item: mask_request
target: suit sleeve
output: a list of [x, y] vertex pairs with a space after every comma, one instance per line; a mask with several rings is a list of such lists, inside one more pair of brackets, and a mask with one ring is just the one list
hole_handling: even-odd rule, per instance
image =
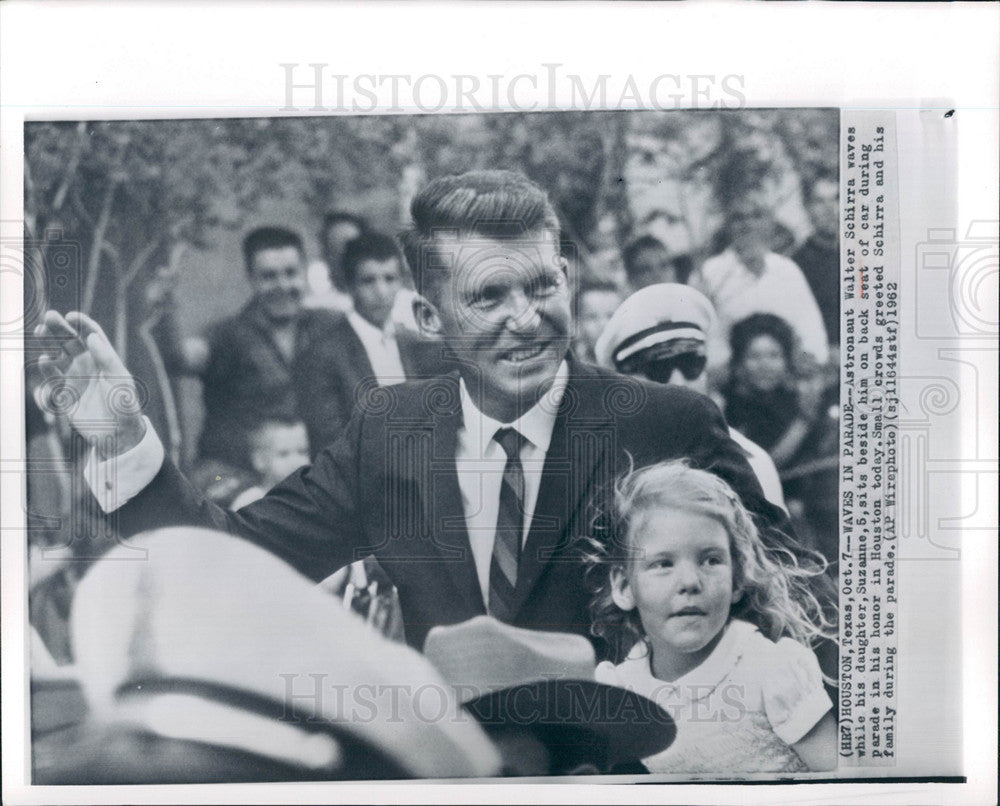
[[209, 329], [206, 335], [208, 347], [208, 355], [202, 377], [203, 384], [212, 393], [224, 389], [235, 375], [245, 350], [240, 348], [235, 330], [235, 325], [231, 322], [223, 322]]
[[317, 458], [322, 449], [334, 442], [345, 429], [352, 412], [345, 405], [346, 393], [344, 389], [344, 380], [335, 368], [319, 366], [318, 362], [306, 361], [303, 365], [304, 379], [300, 387], [298, 398], [299, 415], [306, 426], [308, 434], [311, 454]]
[[[297, 357], [294, 372], [299, 416], [307, 427], [311, 455], [315, 458], [326, 447], [334, 442], [344, 431], [355, 410], [354, 396], [358, 379], [372, 373], [363, 369], [365, 360], [362, 345], [343, 315], [335, 315], [325, 311], [316, 311], [317, 325], [313, 330], [311, 342]], [[352, 365], [357, 361], [357, 350], [362, 352], [360, 368]]]
[[261, 499], [236, 512], [228, 512], [210, 502], [193, 487], [168, 458], [150, 484], [115, 513], [117, 530], [124, 538], [146, 530], [170, 526], [189, 525], [225, 531], [241, 536], [276, 554], [305, 575], [318, 581], [354, 559], [353, 547], [363, 543], [363, 530], [358, 505], [360, 444], [363, 427], [362, 418], [357, 416], [337, 441], [318, 455], [314, 464], [295, 472]]

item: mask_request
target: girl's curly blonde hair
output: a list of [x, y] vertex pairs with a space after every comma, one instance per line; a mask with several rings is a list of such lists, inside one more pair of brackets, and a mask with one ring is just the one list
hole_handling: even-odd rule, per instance
[[608, 539], [589, 538], [584, 555], [594, 596], [591, 603], [592, 633], [608, 642], [616, 661], [621, 661], [633, 646], [645, 636], [637, 610], [623, 611], [612, 600], [611, 569], [623, 567], [642, 554], [633, 537], [643, 528], [645, 515], [655, 509], [666, 508], [705, 515], [721, 523], [730, 537], [734, 590], [742, 591], [741, 599], [733, 604], [730, 615], [753, 623], [772, 641], [787, 636], [809, 647], [820, 638], [836, 639], [836, 628], [813, 589], [818, 579], [826, 576], [827, 562], [818, 552], [796, 551], [781, 545], [765, 546], [748, 510], [726, 482], [709, 472], [692, 468], [684, 460], [671, 460], [629, 473], [615, 487], [615, 519]]

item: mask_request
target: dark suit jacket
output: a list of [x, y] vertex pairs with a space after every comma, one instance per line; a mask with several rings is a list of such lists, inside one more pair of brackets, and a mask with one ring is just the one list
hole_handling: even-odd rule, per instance
[[[296, 371], [299, 412], [308, 429], [311, 453], [314, 457], [343, 431], [358, 405], [365, 405], [380, 394], [374, 371], [362, 342], [345, 316], [341, 316], [326, 329], [323, 340], [317, 340], [296, 359]], [[446, 356], [442, 343], [429, 341], [400, 328], [396, 338], [405, 375], [408, 380], [438, 377], [456, 367]]]
[[[273, 551], [316, 581], [350, 561], [374, 553], [398, 589], [408, 642], [419, 649], [432, 625], [457, 623], [485, 612], [466, 529], [455, 459], [457, 433], [462, 421], [458, 379], [455, 375], [383, 388], [352, 419], [340, 438], [321, 452], [313, 465], [292, 475], [261, 500], [233, 514], [206, 503], [168, 459], [152, 483], [116, 513], [122, 535], [162, 525], [188, 523], [234, 531]], [[708, 398], [679, 387], [649, 384], [571, 361], [570, 379], [556, 419], [537, 502], [517, 581], [514, 623], [521, 627], [589, 634], [588, 600], [576, 537], [590, 534], [595, 511], [606, 508], [608, 491], [618, 474], [662, 459], [684, 457], [726, 479], [766, 524], [787, 524], [782, 512], [766, 502], [755, 477], [739, 448], [730, 439], [721, 413]]]
[[199, 447], [200, 459], [215, 459], [236, 467], [250, 468], [249, 433], [267, 419], [313, 418], [307, 407], [318, 402], [311, 397], [304, 406], [302, 402], [312, 368], [302, 363], [324, 345], [337, 338], [341, 315], [322, 309], [303, 309], [297, 318], [295, 351], [291, 361], [284, 356], [273, 340], [271, 326], [257, 304], [252, 300], [239, 314], [216, 324], [211, 330], [209, 340], [209, 360], [202, 378], [205, 416]]
[[828, 340], [833, 344], [839, 344], [840, 326], [840, 263], [839, 242], [827, 245], [812, 235], [791, 257], [802, 271], [811, 289], [822, 314]]

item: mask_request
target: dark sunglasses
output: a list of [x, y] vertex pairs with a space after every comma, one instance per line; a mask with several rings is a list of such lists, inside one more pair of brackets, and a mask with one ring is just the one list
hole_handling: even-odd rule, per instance
[[697, 380], [705, 371], [707, 360], [706, 356], [693, 353], [684, 353], [672, 357], [660, 359], [642, 364], [637, 369], [642, 375], [654, 382], [662, 384], [668, 383], [675, 370], [679, 369], [685, 379], [689, 381]]

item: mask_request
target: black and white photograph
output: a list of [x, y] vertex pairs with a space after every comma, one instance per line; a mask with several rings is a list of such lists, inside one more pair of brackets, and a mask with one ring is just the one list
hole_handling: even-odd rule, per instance
[[[957, 411], [983, 383], [981, 371], [949, 376], [948, 338], [921, 313], [944, 269], [972, 273], [947, 287], [962, 351], [981, 351], [995, 328], [996, 271], [962, 257], [969, 244], [997, 252], [986, 220], [938, 263], [948, 236], [930, 226], [956, 211], [951, 197], [915, 202], [921, 191], [954, 181], [953, 108], [853, 106], [818, 92], [814, 102], [761, 103], [744, 75], [668, 71], [594, 76], [540, 59], [534, 73], [341, 72], [295, 54], [273, 64], [272, 107], [38, 109], [19, 122], [21, 219], [4, 229], [1, 258], [19, 255], [21, 318], [3, 317], [4, 349], [16, 339], [21, 438], [3, 446], [23, 477], [20, 526], [3, 526], [22, 558], [23, 611], [3, 613], [23, 628], [24, 784], [36, 792], [171, 793], [164, 785], [274, 785], [268, 797], [326, 796], [297, 785], [360, 785], [365, 798], [399, 782], [537, 786], [540, 798], [584, 783], [694, 785], [708, 798], [713, 785], [862, 783], [962, 786], [963, 672], [962, 600], [968, 581], [962, 538], [984, 534], [983, 485], [970, 510], [968, 473], [989, 473], [989, 455], [964, 451], [960, 468], [941, 449], [965, 442]], [[549, 103], [524, 105], [525, 86], [548, 88]], [[921, 601], [919, 586], [953, 593], [952, 600]], [[935, 624], [933, 648], [913, 624]]]
[[[27, 336], [33, 773], [43, 783], [159, 783], [651, 772], [732, 775], [833, 770], [836, 766], [839, 340], [839, 111], [809, 109], [206, 120], [36, 122], [26, 124], [26, 227], [43, 269], [24, 308], [39, 312]], [[400, 736], [387, 743], [378, 731], [401, 719], [408, 712], [407, 741], [441, 750], [424, 759]], [[287, 744], [327, 748], [298, 759]]]

